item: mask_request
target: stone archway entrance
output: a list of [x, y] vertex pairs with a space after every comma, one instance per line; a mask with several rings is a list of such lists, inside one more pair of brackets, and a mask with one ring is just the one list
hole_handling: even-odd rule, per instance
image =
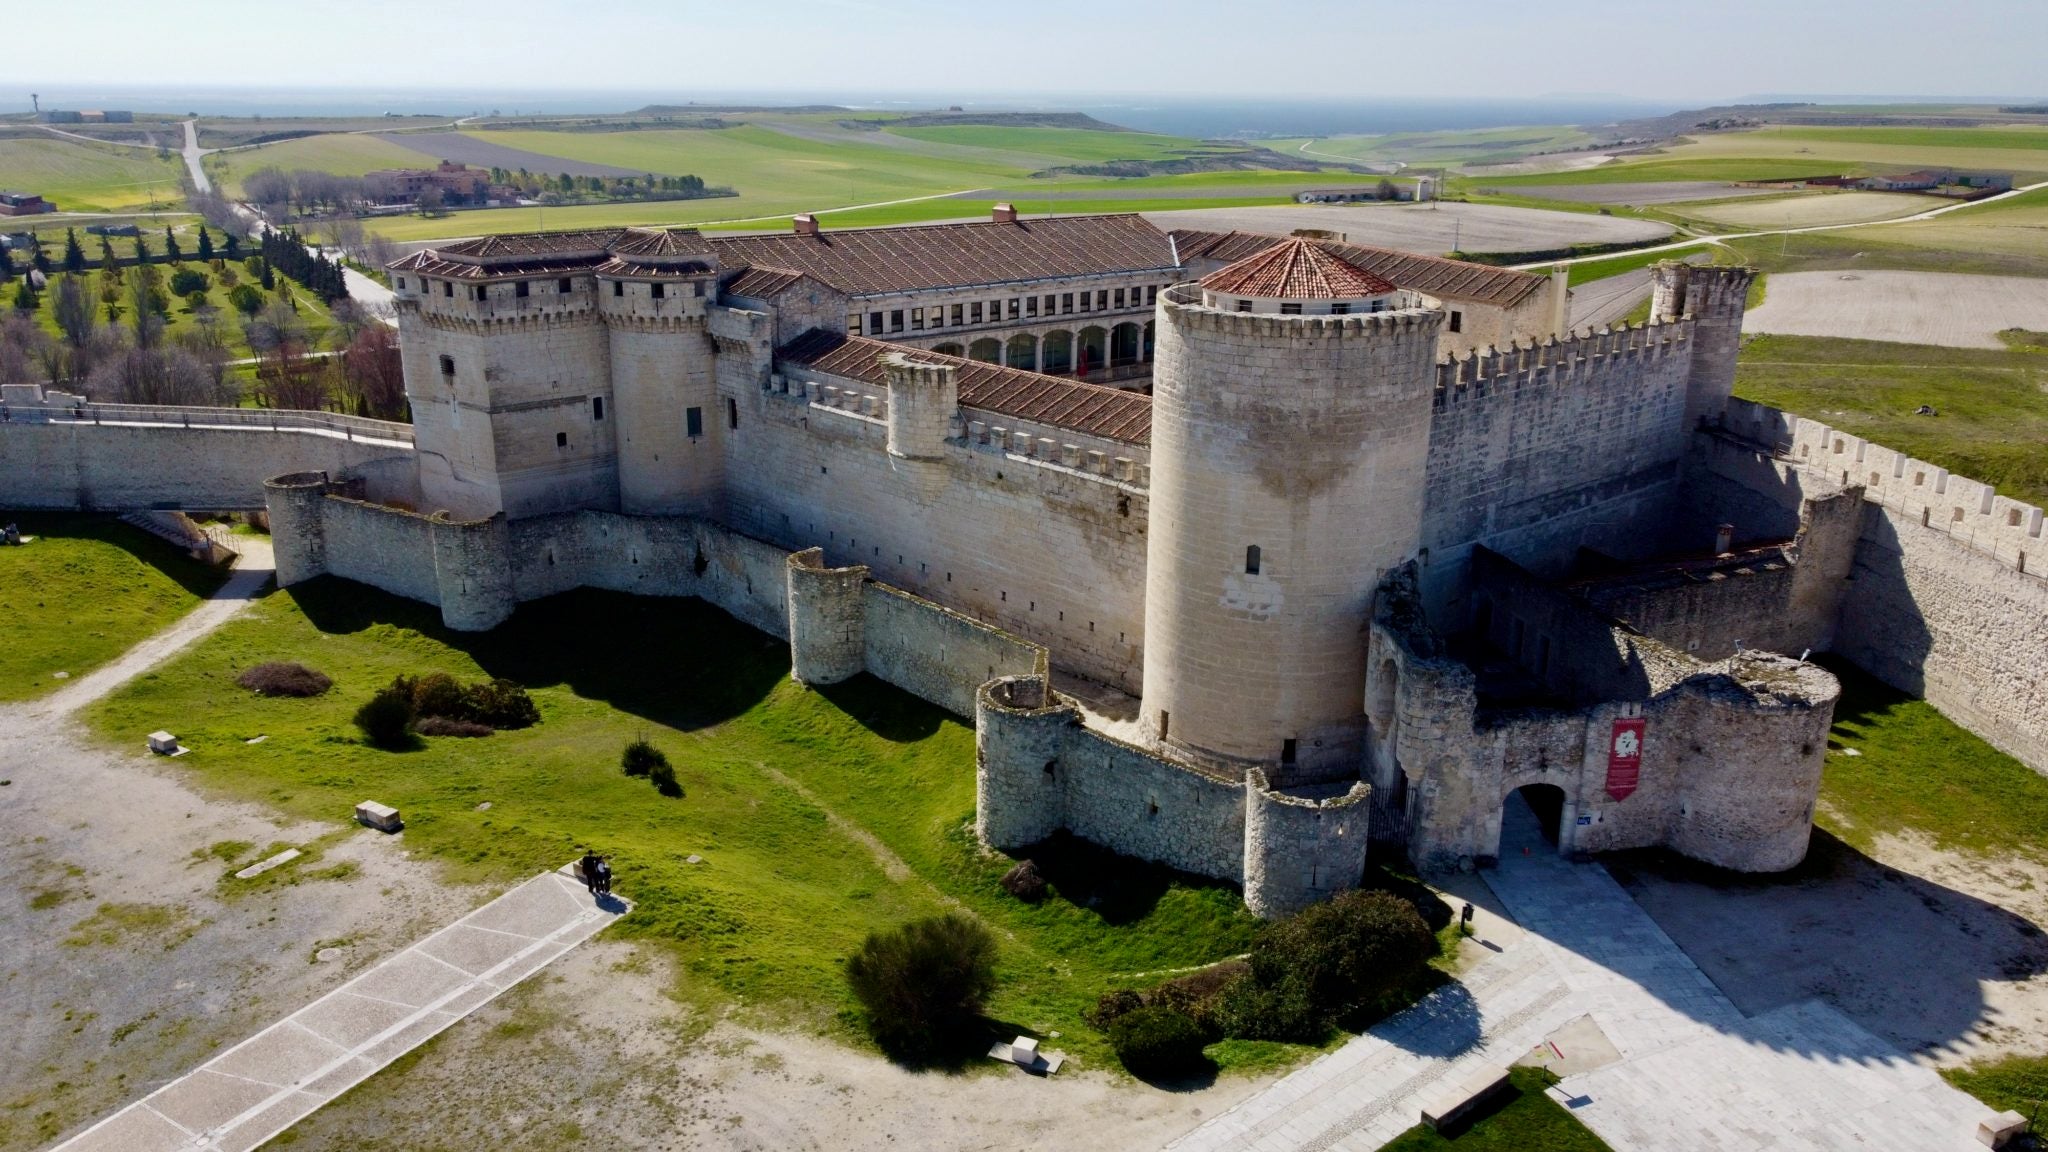
[[1543, 853], [1569, 853], [1571, 836], [1568, 822], [1572, 817], [1572, 808], [1563, 789], [1554, 784], [1536, 783], [1522, 786], [1509, 793], [1503, 800], [1499, 841], [1499, 854], [1502, 858]]

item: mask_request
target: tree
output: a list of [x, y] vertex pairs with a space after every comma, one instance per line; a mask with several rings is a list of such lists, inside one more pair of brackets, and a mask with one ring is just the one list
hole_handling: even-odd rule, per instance
[[151, 256], [145, 235], [138, 233], [135, 239], [135, 256], [139, 265], [145, 266], [150, 262]]
[[170, 290], [174, 295], [185, 297], [197, 293], [204, 293], [209, 285], [208, 277], [197, 269], [181, 268], [170, 277]]
[[412, 742], [412, 730], [415, 718], [412, 694], [407, 685], [396, 681], [379, 691], [355, 713], [353, 720], [370, 745], [388, 750], [404, 748]]
[[4, 244], [0, 244], [0, 283], [5, 283], [11, 280], [15, 274], [15, 270], [11, 254]]
[[110, 238], [103, 232], [100, 236], [101, 262], [101, 267], [103, 271], [114, 268], [118, 263]]
[[850, 987], [865, 1009], [870, 1032], [892, 1054], [915, 1058], [941, 1054], [971, 1025], [994, 986], [995, 939], [982, 924], [961, 914], [949, 913], [911, 922], [893, 930], [870, 933], [860, 950], [846, 961], [845, 970]]
[[65, 276], [57, 285], [54, 307], [55, 317], [68, 342], [74, 347], [82, 346], [92, 335], [96, 322], [93, 299], [87, 291], [85, 279], [81, 276]]
[[260, 287], [266, 292], [275, 289], [276, 283], [269, 260], [262, 259], [259, 268]]
[[165, 251], [170, 262], [174, 264], [182, 263], [182, 254], [180, 246], [171, 227], [167, 226], [165, 230]]
[[265, 298], [261, 290], [255, 286], [245, 283], [234, 286], [227, 296], [231, 305], [246, 316], [253, 317], [263, 308]]
[[400, 350], [395, 332], [385, 324], [373, 322], [362, 326], [348, 346], [342, 358], [346, 386], [352, 409], [359, 415], [384, 420], [407, 420], [408, 415]]
[[13, 300], [13, 306], [16, 311], [24, 314], [34, 312], [38, 306], [38, 297], [25, 278], [17, 284]]
[[85, 256], [75, 233], [75, 229], [67, 227], [63, 264], [66, 271], [74, 275], [82, 273], [85, 267]]
[[32, 264], [33, 269], [47, 277], [53, 268], [44, 248], [41, 233], [34, 234]]
[[155, 270], [146, 265], [139, 265], [130, 270], [127, 288], [127, 303], [137, 348], [144, 351], [153, 347], [160, 341], [169, 307], [168, 301], [156, 283]]
[[198, 228], [197, 253], [200, 260], [209, 264], [214, 260], [215, 252], [211, 238], [203, 222]]
[[224, 240], [223, 251], [225, 258], [231, 261], [239, 258], [239, 240], [233, 231], [227, 231]]

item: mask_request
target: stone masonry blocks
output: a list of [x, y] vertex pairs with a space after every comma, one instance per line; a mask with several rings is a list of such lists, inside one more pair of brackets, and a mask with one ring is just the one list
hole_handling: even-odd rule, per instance
[[865, 607], [863, 592], [869, 569], [862, 565], [837, 568], [824, 567], [822, 549], [812, 548], [790, 555], [787, 566], [791, 678], [806, 685], [828, 685], [847, 680], [865, 670]]

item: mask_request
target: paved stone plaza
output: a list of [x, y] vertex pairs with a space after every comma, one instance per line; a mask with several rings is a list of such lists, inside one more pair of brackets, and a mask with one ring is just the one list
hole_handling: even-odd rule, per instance
[[629, 907], [613, 899], [600, 908], [580, 883], [559, 872], [539, 876], [384, 961], [353, 980], [57, 1147], [57, 1152], [242, 1152], [260, 1145], [600, 931]]
[[1523, 931], [1482, 932], [1470, 946], [1501, 949], [1455, 983], [1169, 1145], [1176, 1152], [1375, 1149], [1417, 1122], [1419, 1105], [1433, 1090], [1484, 1064], [1508, 1064], [1587, 1015], [1620, 1055], [1611, 1064], [1567, 1076], [1552, 1093], [1619, 1152], [1675, 1149], [1954, 1152], [1977, 1148], [1975, 1126], [1992, 1112], [1825, 1004], [1811, 1000], [1745, 1019], [1598, 864], [1568, 864], [1543, 844], [1525, 807], [1513, 802], [1500, 866], [1486, 875], [1487, 884]]

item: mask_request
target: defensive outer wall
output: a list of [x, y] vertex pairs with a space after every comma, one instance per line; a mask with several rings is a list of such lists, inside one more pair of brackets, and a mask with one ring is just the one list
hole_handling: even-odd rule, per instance
[[275, 477], [267, 486], [279, 581], [284, 586], [329, 573], [439, 606], [450, 628], [481, 631], [502, 622], [520, 602], [586, 586], [646, 595], [697, 596], [790, 643], [793, 678], [826, 685], [866, 672], [977, 723], [978, 829], [993, 848], [1024, 848], [1063, 828], [1124, 852], [1242, 885], [1249, 908], [1276, 915], [1356, 884], [1368, 845], [1369, 788], [1361, 783], [1320, 796], [1279, 793], [1256, 771], [1242, 778], [1213, 775], [1121, 742], [1083, 725], [1077, 706], [1050, 689], [1045, 648], [871, 578], [865, 566], [827, 567], [818, 548], [794, 553], [702, 520], [581, 511], [508, 522], [503, 516], [468, 522], [419, 515], [366, 502], [361, 483], [312, 472]]

